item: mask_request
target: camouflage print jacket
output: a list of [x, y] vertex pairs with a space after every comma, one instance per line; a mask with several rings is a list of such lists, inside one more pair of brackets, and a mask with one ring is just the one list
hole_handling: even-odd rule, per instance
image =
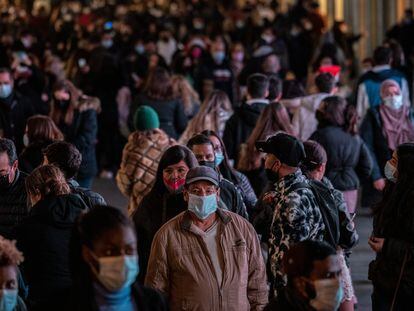
[[[267, 216], [261, 218], [268, 223], [269, 233], [266, 238], [268, 237], [270, 278], [272, 285], [274, 291], [285, 285], [285, 278], [282, 272], [282, 260], [285, 253], [291, 245], [306, 239], [319, 240], [323, 240], [325, 227], [323, 221], [322, 216], [315, 198], [311, 190], [306, 188], [302, 188], [290, 191], [291, 187], [298, 183], [306, 183], [307, 180], [300, 170], [293, 174], [286, 176], [275, 183], [272, 190], [265, 193], [261, 200], [262, 210]], [[268, 213], [271, 209], [271, 214]]]

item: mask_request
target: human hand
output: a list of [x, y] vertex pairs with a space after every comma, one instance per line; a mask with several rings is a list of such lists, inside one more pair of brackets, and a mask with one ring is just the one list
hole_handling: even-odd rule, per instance
[[372, 249], [373, 250], [377, 253], [381, 252], [382, 251], [385, 239], [384, 238], [380, 238], [373, 236], [372, 235], [368, 241], [368, 243]]
[[381, 178], [373, 182], [373, 187], [377, 190], [382, 192], [385, 187], [385, 179], [383, 178]]

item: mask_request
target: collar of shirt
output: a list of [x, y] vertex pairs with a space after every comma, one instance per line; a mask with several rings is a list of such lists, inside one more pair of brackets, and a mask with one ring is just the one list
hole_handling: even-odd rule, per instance
[[249, 99], [251, 100], [246, 100], [246, 104], [248, 105], [252, 105], [256, 103], [267, 104], [269, 104], [269, 100], [265, 99]]
[[275, 183], [275, 188], [276, 192], [282, 193], [284, 192], [294, 184], [304, 182], [307, 180], [300, 169], [299, 169], [294, 173], [290, 174], [284, 177], [280, 180]]
[[388, 70], [392, 68], [391, 67], [390, 65], [377, 65], [379, 66], [374, 66], [372, 69], [373, 72], [379, 72], [384, 70]]

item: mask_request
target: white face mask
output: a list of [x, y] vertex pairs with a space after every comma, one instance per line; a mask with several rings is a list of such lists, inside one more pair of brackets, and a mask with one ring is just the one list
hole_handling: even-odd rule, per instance
[[138, 259], [137, 255], [128, 256], [126, 255], [124, 256], [102, 257], [98, 258], [95, 257], [99, 264], [99, 268], [97, 272], [92, 266], [92, 271], [100, 282], [108, 291], [113, 292], [120, 290], [131, 285], [135, 280], [139, 272]]
[[385, 166], [384, 171], [385, 177], [390, 181], [394, 183], [396, 183], [397, 179], [395, 176], [397, 170], [395, 166], [394, 166], [388, 161]]
[[393, 96], [389, 96], [383, 99], [385, 105], [396, 110], [400, 109], [402, 107], [403, 103], [402, 95], [391, 95]]
[[23, 143], [26, 148], [29, 144], [29, 139], [27, 134], [24, 134], [23, 139]]
[[335, 311], [338, 309], [343, 298], [343, 290], [340, 284], [340, 279], [321, 279], [314, 281], [314, 284], [316, 293], [316, 297], [309, 302], [311, 306], [318, 311]]

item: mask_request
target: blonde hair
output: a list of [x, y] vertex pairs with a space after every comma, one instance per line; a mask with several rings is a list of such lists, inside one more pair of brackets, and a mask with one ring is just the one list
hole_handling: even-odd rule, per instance
[[191, 114], [194, 110], [194, 106], [200, 106], [200, 101], [198, 93], [194, 89], [185, 77], [181, 75], [173, 75], [172, 78], [172, 84], [173, 94], [174, 98], [179, 98], [182, 102], [184, 107], [184, 111], [187, 116]]
[[18, 266], [24, 259], [23, 254], [17, 249], [16, 245], [16, 241], [12, 241], [4, 238], [5, 237], [0, 236], [0, 267], [9, 266]]
[[53, 165], [45, 165], [37, 168], [25, 179], [25, 183], [26, 189], [28, 194], [35, 195], [39, 195], [43, 198], [48, 195], [52, 195], [57, 196], [71, 193], [70, 192], [70, 188], [63, 174], [60, 169]]
[[200, 110], [190, 123], [191, 128], [190, 131], [192, 133], [198, 133], [204, 130], [208, 129], [216, 131], [220, 127], [221, 123], [220, 116], [220, 112], [224, 111], [230, 113], [232, 110], [231, 103], [226, 93], [220, 90], [215, 90], [207, 97], [201, 106]]

